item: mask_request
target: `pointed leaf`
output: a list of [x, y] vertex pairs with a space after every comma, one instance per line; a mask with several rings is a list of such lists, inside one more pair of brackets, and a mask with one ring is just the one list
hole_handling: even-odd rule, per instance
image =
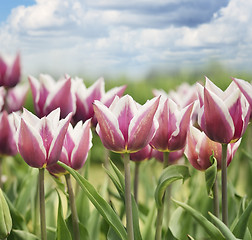
[[174, 200], [173, 200], [176, 204], [183, 208], [194, 217], [197, 222], [201, 225], [212, 239], [219, 240], [225, 240], [224, 236], [222, 234], [219, 229], [215, 226], [209, 221], [199, 212], [188, 205], [184, 203]]
[[190, 177], [189, 171], [187, 166], [179, 165], [172, 165], [163, 170], [163, 171], [158, 181], [158, 184], [155, 193], [155, 199], [157, 207], [160, 208], [162, 205], [162, 200], [167, 187], [173, 182], [177, 180], [183, 179], [183, 181]]
[[206, 185], [208, 196], [212, 198], [213, 196], [213, 190], [212, 190], [216, 179], [217, 171], [217, 162], [216, 158], [212, 155], [211, 157], [210, 155], [210, 160], [212, 164], [209, 168], [206, 169], [205, 174]]
[[237, 240], [235, 236], [232, 233], [228, 227], [219, 219], [211, 213], [210, 212], [208, 213], [212, 219], [214, 223], [219, 229], [222, 233], [226, 239], [231, 240]]
[[59, 202], [58, 208], [58, 212], [57, 229], [57, 236], [56, 240], [72, 240], [72, 238], [69, 229], [68, 229], [65, 221], [63, 216], [63, 212], [61, 198], [57, 190]]
[[143, 238], [144, 240], [153, 239], [154, 236], [153, 233], [154, 228], [153, 230], [155, 216], [156, 208], [155, 204], [153, 202], [153, 206], [149, 209], [149, 212], [147, 216], [146, 220], [144, 224], [143, 233]]
[[252, 201], [251, 201], [248, 206], [243, 213], [239, 219], [235, 227], [234, 226], [233, 234], [238, 238], [243, 239], [245, 234], [248, 222], [252, 209]]
[[73, 169], [64, 164], [65, 163], [58, 162], [58, 164], [68, 170], [69, 172], [76, 180], [80, 185], [82, 189], [87, 195], [87, 196], [96, 208], [108, 223], [123, 240], [127, 240], [127, 234], [125, 229], [119, 217], [109, 205], [101, 196], [91, 184], [82, 176], [76, 171]]
[[13, 233], [14, 239], [25, 240], [38, 240], [40, 239], [36, 236], [26, 231], [19, 230], [15, 229], [13, 229], [11, 233], [11, 236]]

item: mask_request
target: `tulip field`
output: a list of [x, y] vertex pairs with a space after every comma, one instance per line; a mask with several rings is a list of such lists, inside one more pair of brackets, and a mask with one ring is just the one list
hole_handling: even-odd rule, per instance
[[216, 68], [202, 72], [180, 73], [134, 81], [128, 79], [108, 80], [103, 77], [90, 81], [63, 73], [57, 80], [48, 74], [24, 77], [20, 64], [20, 56], [18, 55], [10, 66], [0, 56], [0, 232], [0, 239], [17, 240], [155, 240], [225, 240], [252, 240], [252, 128], [250, 122], [251, 118], [252, 94], [251, 76], [247, 74], [237, 74]]

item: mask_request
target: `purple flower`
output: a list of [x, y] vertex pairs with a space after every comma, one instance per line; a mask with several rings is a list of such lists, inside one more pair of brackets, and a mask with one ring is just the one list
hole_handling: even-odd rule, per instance
[[[84, 164], [87, 158], [88, 153], [92, 146], [92, 133], [90, 128], [91, 126], [91, 120], [87, 120], [83, 125], [82, 121], [78, 122], [74, 128], [73, 128], [71, 124], [69, 124], [67, 133], [66, 133], [62, 150], [59, 160], [72, 168], [76, 170], [80, 169]], [[60, 166], [57, 163], [47, 167], [47, 170], [52, 174], [56, 176], [59, 175], [66, 173], [66, 170]]]
[[[171, 152], [169, 154], [168, 159], [168, 163], [170, 164], [174, 164], [179, 160], [183, 158], [184, 154], [184, 148], [182, 149], [177, 151]], [[163, 156], [164, 156], [163, 152], [161, 152], [155, 149], [153, 149], [152, 153], [152, 157], [156, 159], [161, 162], [163, 162]]]
[[152, 156], [152, 151], [153, 149], [149, 144], [137, 152], [133, 153], [130, 154], [130, 160], [137, 162], [143, 161], [145, 160], [149, 160]]
[[17, 154], [17, 150], [16, 143], [14, 137], [16, 130], [15, 128], [12, 114], [8, 115], [9, 114], [5, 111], [4, 111], [0, 113], [0, 154], [3, 155], [8, 155], [13, 156]]
[[[82, 78], [77, 78], [73, 80], [75, 88], [76, 102], [76, 113], [73, 117], [74, 121], [76, 122], [81, 121], [79, 120], [85, 121], [90, 118], [94, 117], [94, 113], [93, 104], [94, 100], [98, 100], [102, 102], [105, 106], [109, 107], [117, 94], [120, 98], [121, 97], [126, 88], [125, 84], [124, 86], [116, 87], [112, 89], [105, 93], [104, 85], [104, 79], [100, 78], [93, 84], [89, 87], [87, 89], [84, 83]], [[95, 118], [92, 121], [93, 125], [96, 125], [97, 121]]]
[[0, 86], [3, 86], [7, 88], [11, 88], [17, 85], [21, 78], [21, 73], [20, 60], [20, 56], [18, 53], [12, 65], [8, 65], [0, 56]]
[[70, 112], [74, 113], [76, 109], [74, 92], [72, 90], [71, 85], [72, 85], [70, 77], [63, 78], [56, 82], [51, 76], [40, 73], [39, 80], [29, 75], [29, 82], [31, 87], [33, 100], [34, 105], [37, 116], [42, 117], [48, 114], [53, 110], [59, 107], [61, 110], [61, 118], [66, 117]]
[[201, 86], [203, 85], [198, 84], [198, 90], [200, 105], [200, 109], [198, 118], [198, 122], [201, 128], [211, 140], [221, 143], [225, 143], [234, 142], [238, 140], [243, 134], [248, 124], [250, 115], [250, 107], [248, 103], [241, 93], [239, 89], [233, 81], [229, 86], [224, 92], [210, 81], [207, 77], [206, 79], [205, 87]]
[[112, 103], [109, 108], [99, 101], [96, 100], [94, 103], [94, 110], [98, 123], [96, 130], [101, 139], [102, 142], [105, 147], [115, 152], [124, 153], [129, 153], [136, 152], [145, 147], [150, 141], [153, 137], [155, 133], [158, 126], [157, 122], [153, 119], [158, 106], [159, 100], [157, 97], [147, 102], [142, 106], [136, 103], [131, 96], [127, 95], [119, 99], [118, 95]]
[[244, 95], [248, 101], [250, 105], [251, 107], [252, 105], [252, 87], [251, 83], [248, 82], [241, 79], [233, 78], [232, 78], [235, 83], [236, 83], [240, 90]]
[[[211, 166], [210, 158], [213, 154], [217, 161], [217, 169], [221, 169], [222, 147], [221, 143], [215, 142], [208, 138], [205, 133], [192, 126], [191, 127], [187, 137], [187, 142], [185, 150], [185, 154], [189, 161], [193, 167], [199, 170], [205, 170]], [[232, 143], [228, 144], [227, 151], [227, 166], [228, 166], [233, 158], [235, 153], [240, 145], [241, 139], [240, 140], [234, 143]]]
[[67, 131], [68, 126], [71, 119], [72, 113], [68, 114], [68, 115], [65, 119], [59, 120], [60, 116], [60, 109], [58, 108], [50, 113], [49, 115], [40, 119], [30, 112], [25, 109], [21, 117], [14, 113], [15, 123], [17, 128], [16, 137], [15, 135], [18, 151], [21, 155], [26, 163], [32, 167], [39, 168], [43, 168], [51, 165], [57, 162], [60, 156], [62, 148], [65, 135]]
[[159, 127], [150, 143], [151, 146], [159, 151], [166, 152], [176, 151], [184, 148], [186, 142], [186, 138], [187, 132], [189, 125], [194, 104], [192, 103], [181, 110], [180, 110], [176, 103], [172, 100], [167, 98], [161, 97], [160, 103], [156, 115], [159, 125]]

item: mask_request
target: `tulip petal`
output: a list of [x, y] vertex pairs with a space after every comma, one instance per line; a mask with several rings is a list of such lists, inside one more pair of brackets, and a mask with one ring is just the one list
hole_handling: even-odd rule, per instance
[[241, 79], [233, 78], [232, 78], [233, 80], [237, 85], [246, 98], [250, 104], [251, 106], [252, 104], [252, 85], [248, 82]]
[[222, 99], [223, 100], [224, 100], [223, 96], [224, 94], [224, 92], [218, 87], [209, 79], [206, 77], [205, 78], [205, 88], [212, 92]]
[[116, 95], [120, 97], [122, 96], [127, 86], [125, 85], [119, 87], [115, 87], [111, 89], [107, 92], [104, 95], [101, 99], [101, 101], [105, 106], [109, 107], [113, 101], [113, 99], [114, 99]]
[[129, 127], [129, 139], [127, 149], [131, 151], [131, 152], [140, 150], [142, 148], [146, 146], [152, 139], [156, 131], [157, 127], [157, 126], [153, 120], [155, 114], [160, 100], [160, 97], [156, 97], [151, 100], [146, 102], [138, 111], [131, 121]]
[[33, 167], [38, 168], [43, 168], [46, 163], [46, 152], [43, 143], [43, 141], [40, 135], [36, 129], [22, 118], [21, 119], [20, 126], [17, 131], [17, 145], [19, 152], [27, 164]]
[[5, 79], [8, 66], [7, 65], [0, 56], [0, 86], [4, 86], [5, 84]]
[[11, 88], [12, 87], [16, 86], [18, 82], [19, 82], [21, 78], [21, 73], [20, 60], [20, 56], [18, 53], [15, 59], [11, 69], [10, 74], [8, 81], [8, 84], [6, 81], [6, 85]]
[[207, 135], [211, 140], [216, 141], [222, 143], [228, 143], [232, 140], [234, 133], [235, 129], [234, 128], [234, 124], [226, 105], [224, 103], [221, 98], [220, 98], [215, 94], [205, 88], [204, 89], [204, 110], [205, 124], [205, 128], [204, 130]]
[[102, 142], [105, 147], [113, 151], [118, 152], [123, 152], [125, 148], [125, 141], [122, 133], [119, 128], [119, 124], [117, 119], [113, 113], [104, 105], [100, 102], [96, 100], [93, 105], [94, 105], [94, 112], [99, 124], [97, 125], [96, 130], [101, 139]]

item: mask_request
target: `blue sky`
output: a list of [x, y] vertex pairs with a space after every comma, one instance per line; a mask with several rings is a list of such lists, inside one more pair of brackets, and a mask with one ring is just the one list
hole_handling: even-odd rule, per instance
[[97, 77], [106, 74], [123, 74], [135, 76], [143, 75], [154, 67], [162, 69], [186, 68], [194, 68], [204, 66], [211, 60], [219, 61], [229, 69], [250, 70], [252, 62], [252, 2], [245, 0], [213, 0], [209, 1], [201, 0], [129, 0], [125, 1], [113, 0], [13, 0], [1, 2], [0, 19], [0, 54], [8, 59], [15, 55], [18, 50], [21, 54], [24, 74], [54, 73], [60, 75], [67, 73], [71, 75], [93, 75]]

